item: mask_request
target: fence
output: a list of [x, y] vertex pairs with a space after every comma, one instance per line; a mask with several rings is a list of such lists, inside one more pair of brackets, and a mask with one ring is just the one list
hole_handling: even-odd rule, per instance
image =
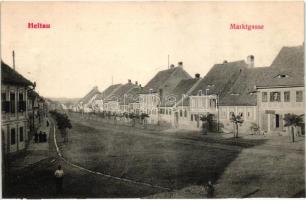
[[126, 126], [138, 128], [143, 129], [153, 130], [157, 130], [161, 131], [162, 130], [168, 129], [172, 126], [169, 124], [164, 124], [166, 123], [158, 124], [151, 124], [147, 122], [147, 119], [134, 118], [132, 119], [128, 117], [120, 116], [102, 116], [101, 114], [97, 113], [83, 113], [73, 112], [69, 112], [69, 115], [76, 118], [94, 121], [119, 126]]

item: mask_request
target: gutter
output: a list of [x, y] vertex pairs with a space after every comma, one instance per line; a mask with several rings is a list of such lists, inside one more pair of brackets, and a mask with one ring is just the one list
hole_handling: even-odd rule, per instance
[[304, 87], [304, 85], [285, 85], [287, 86], [283, 85], [280, 85], [276, 86], [255, 86], [255, 89], [262, 89], [277, 88], [284, 88], [299, 87]]

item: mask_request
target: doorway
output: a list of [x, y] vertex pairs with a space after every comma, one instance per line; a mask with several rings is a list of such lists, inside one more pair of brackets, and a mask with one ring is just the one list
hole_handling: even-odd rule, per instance
[[276, 114], [275, 117], [275, 122], [276, 128], [279, 128], [280, 124], [280, 118], [279, 114]]

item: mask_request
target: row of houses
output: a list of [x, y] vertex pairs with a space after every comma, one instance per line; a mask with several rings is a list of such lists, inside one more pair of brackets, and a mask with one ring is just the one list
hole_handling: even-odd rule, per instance
[[1, 128], [2, 153], [6, 155], [7, 154], [18, 152], [24, 150], [31, 137], [32, 133], [37, 129], [42, 120], [46, 115], [48, 110], [47, 103], [44, 98], [40, 96], [35, 90], [35, 84], [25, 78], [15, 70], [2, 61], [1, 62]]
[[99, 112], [103, 111], [120, 113], [125, 112], [146, 113], [150, 116], [148, 122], [153, 124], [160, 123], [166, 123], [170, 124], [175, 128], [197, 129], [201, 127], [200, 117], [209, 113], [213, 114], [216, 121], [224, 126], [224, 129], [232, 128], [230, 117], [232, 113], [241, 115], [245, 121], [240, 129], [248, 130], [252, 124], [256, 124], [264, 131], [272, 133], [285, 132], [284, 121], [284, 117], [287, 113], [302, 115], [304, 114], [304, 44], [300, 46], [282, 48], [270, 66], [262, 67], [255, 67], [255, 58], [252, 54], [245, 59], [231, 62], [225, 61], [222, 63], [213, 65], [210, 70], [203, 78], [197, 73], [193, 78], [186, 72], [183, 63], [179, 62], [177, 66], [172, 65], [167, 69], [160, 71], [143, 87], [136, 82], [132, 83], [130, 79], [126, 84], [122, 84], [112, 85], [102, 92], [96, 87], [77, 103], [73, 111], [86, 112]]

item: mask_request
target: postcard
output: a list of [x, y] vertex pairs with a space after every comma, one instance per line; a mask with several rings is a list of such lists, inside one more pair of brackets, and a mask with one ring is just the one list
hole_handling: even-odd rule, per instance
[[205, 1], [137, 1], [23, 2], [1, 2], [1, 104], [2, 198], [74, 198], [151, 198], [155, 199], [258, 198], [305, 198], [305, 124], [304, 39], [304, 2], [256, 1], [251, 2]]

